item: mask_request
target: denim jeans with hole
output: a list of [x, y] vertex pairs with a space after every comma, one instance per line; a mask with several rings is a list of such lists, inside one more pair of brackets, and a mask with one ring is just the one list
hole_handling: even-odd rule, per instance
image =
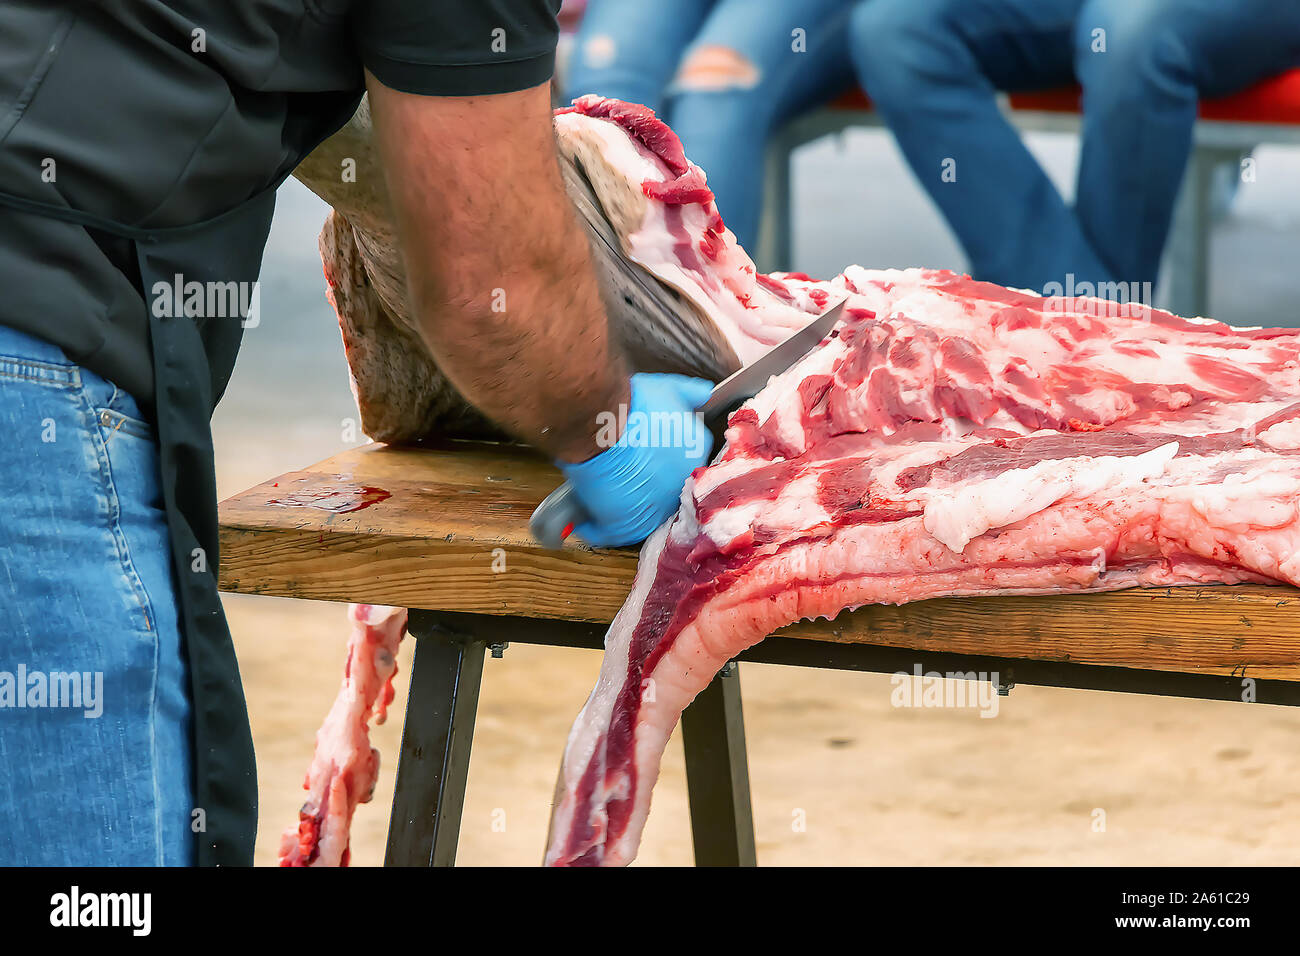
[[[705, 171], [721, 216], [743, 246], [753, 253], [761, 217], [765, 149], [771, 134], [792, 117], [822, 104], [853, 86], [854, 77], [848, 39], [849, 19], [856, 0], [632, 0], [594, 0], [589, 5], [577, 40], [566, 86], [570, 96], [594, 93], [649, 105], [659, 111], [681, 139], [688, 157]], [[715, 54], [724, 50], [733, 52], [746, 69], [728, 77], [713, 70], [678, 75], [696, 52]]]
[[133, 398], [104, 379], [69, 361], [59, 348], [0, 325], [0, 574], [0, 865], [191, 865], [194, 860], [189, 684], [161, 493], [157, 441]]

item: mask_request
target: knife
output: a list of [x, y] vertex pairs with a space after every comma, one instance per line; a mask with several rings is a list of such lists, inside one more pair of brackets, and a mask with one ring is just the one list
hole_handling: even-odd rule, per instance
[[[807, 354], [830, 333], [840, 318], [847, 299], [842, 299], [812, 322], [771, 349], [755, 361], [741, 368], [716, 385], [705, 402], [696, 409], [717, 439], [715, 447], [720, 446], [722, 433], [730, 413], [765, 387], [769, 379], [786, 371]], [[531, 535], [547, 549], [559, 550], [576, 525], [586, 520], [586, 514], [570, 483], [566, 481], [543, 500], [533, 513], [529, 524]]]

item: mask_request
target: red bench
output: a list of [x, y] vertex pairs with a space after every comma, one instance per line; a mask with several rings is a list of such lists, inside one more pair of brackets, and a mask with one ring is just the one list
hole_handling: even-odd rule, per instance
[[[1243, 158], [1261, 143], [1300, 143], [1300, 72], [1297, 68], [1228, 97], [1201, 102], [1194, 147], [1166, 253], [1162, 303], [1182, 315], [1201, 315], [1208, 311], [1207, 274], [1211, 187], [1215, 170], [1226, 163], [1239, 169]], [[851, 126], [881, 125], [864, 93], [856, 90], [789, 124], [770, 144], [764, 224], [757, 259], [764, 270], [787, 269], [791, 266], [790, 160], [794, 148]], [[1078, 130], [1079, 88], [1013, 93], [1008, 98], [1012, 118], [1021, 129], [1057, 131]]]
[[[1265, 81], [1233, 95], [1221, 99], [1201, 101], [1199, 111], [1200, 119], [1239, 123], [1300, 124], [1300, 68]], [[1054, 113], [1076, 113], [1080, 111], [1081, 87], [1012, 93], [1008, 97], [1012, 110]], [[830, 109], [855, 110], [871, 110], [871, 102], [863, 90], [852, 90], [829, 104]]]
[[[1300, 68], [1262, 82], [1230, 96], [1219, 99], [1201, 101], [1198, 113], [1201, 120], [1234, 123], [1300, 125]], [[1009, 98], [1012, 109], [1046, 112], [1079, 113], [1082, 90], [1075, 89], [1014, 93]], [[866, 105], [866, 97], [859, 94], [862, 104]]]

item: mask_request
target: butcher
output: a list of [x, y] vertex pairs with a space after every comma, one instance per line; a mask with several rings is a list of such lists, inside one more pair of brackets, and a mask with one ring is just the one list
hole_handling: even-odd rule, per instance
[[[0, 18], [0, 425], [7, 440], [0, 465], [0, 815], [0, 865], [245, 865], [251, 863], [257, 811], [253, 749], [238, 670], [217, 590], [217, 520], [210, 416], [228, 380], [242, 338], [257, 347], [257, 325], [277, 318], [250, 314], [277, 187], [313, 148], [348, 120], [368, 92], [422, 343], [463, 395], [502, 426], [556, 458], [591, 519], [576, 530], [594, 545], [638, 542], [674, 511], [686, 477], [710, 451], [693, 414], [709, 383], [671, 375], [632, 375], [611, 339], [584, 237], [566, 199], [553, 149], [550, 100], [559, 0], [109, 0], [98, 3], [7, 0]], [[674, 448], [597, 439], [599, 422], [636, 413], [678, 416], [687, 429]]]

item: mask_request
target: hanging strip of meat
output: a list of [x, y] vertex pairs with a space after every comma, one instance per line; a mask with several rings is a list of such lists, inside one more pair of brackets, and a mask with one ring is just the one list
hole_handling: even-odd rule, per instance
[[299, 823], [282, 834], [279, 856], [280, 866], [347, 866], [349, 859], [349, 830], [356, 806], [371, 799], [379, 771], [379, 752], [370, 746], [369, 725], [372, 718], [382, 725], [394, 696], [392, 680], [397, 670], [396, 653], [406, 630], [407, 610], [402, 608], [352, 604], [348, 610], [351, 628], [343, 686], [316, 737], [316, 750], [303, 786], [310, 794], [299, 812]]

